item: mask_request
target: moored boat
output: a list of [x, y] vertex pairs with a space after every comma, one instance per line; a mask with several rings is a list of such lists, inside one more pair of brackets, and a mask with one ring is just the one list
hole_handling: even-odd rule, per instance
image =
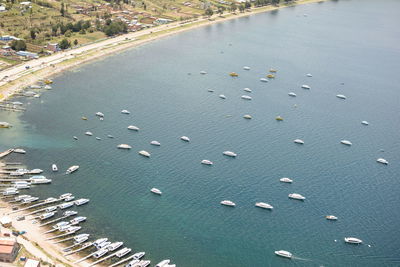
[[155, 146], [159, 146], [162, 144], [160, 142], [153, 140], [155, 141], [151, 141], [150, 144]]
[[294, 143], [300, 144], [304, 144], [304, 141], [300, 139], [296, 139], [295, 138]]
[[125, 109], [120, 112], [123, 114], [127, 114], [127, 115], [131, 113], [127, 110]]
[[180, 139], [187, 142], [191, 142], [190, 141], [189, 137], [185, 136], [180, 137]]
[[292, 179], [285, 177], [284, 177], [280, 179], [280, 182], [288, 183], [292, 183], [294, 181]]
[[352, 144], [350, 141], [346, 140], [341, 140], [340, 142], [345, 145], [351, 146]]
[[346, 99], [346, 96], [342, 95], [343, 94], [340, 94], [336, 95], [336, 97], [342, 99]]
[[150, 153], [144, 150], [142, 150], [138, 152], [139, 154], [145, 157], [149, 157], [148, 158], [152, 155]]
[[259, 207], [265, 209], [273, 209], [273, 206], [267, 203], [262, 202], [258, 202], [254, 205], [257, 207]]
[[360, 239], [353, 237], [345, 237], [344, 240], [346, 243], [355, 244], [361, 244], [363, 241]]
[[266, 78], [260, 78], [260, 81], [263, 82], [268, 82], [268, 79]]
[[205, 160], [207, 159], [203, 160], [202, 159], [201, 164], [208, 165], [213, 165], [213, 162], [209, 160]]
[[338, 220], [338, 217], [337, 217], [333, 215], [328, 215], [324, 217], [328, 220]]
[[221, 95], [220, 93], [219, 98], [224, 99], [226, 99], [226, 96], [222, 94]]
[[130, 124], [127, 128], [127, 129], [135, 131], [139, 131], [140, 130], [137, 126], [131, 125]]
[[79, 199], [75, 201], [74, 200], [75, 205], [80, 206], [85, 204], [89, 202], [90, 200], [88, 199], [83, 198]]
[[155, 188], [152, 188], [150, 191], [155, 194], [160, 195], [162, 195], [162, 193], [159, 189]]
[[120, 258], [126, 255], [132, 251], [132, 250], [133, 249], [129, 248], [126, 247], [116, 252], [116, 256]]
[[52, 164], [52, 170], [53, 172], [57, 172], [58, 170], [58, 168], [56, 164]]
[[242, 95], [241, 98], [247, 100], [252, 100], [252, 97], [247, 95]]
[[252, 116], [248, 114], [247, 114], [243, 116], [243, 118], [248, 119], [252, 119]]
[[92, 132], [88, 131], [84, 133], [86, 134], [84, 135], [91, 136], [94, 134]]
[[304, 89], [308, 89], [308, 90], [312, 88], [308, 85], [302, 85], [301, 87]]
[[225, 151], [224, 150], [223, 155], [231, 157], [236, 157], [237, 155], [237, 154], [231, 151]]
[[78, 170], [79, 169], [79, 165], [75, 165], [71, 166], [71, 167], [67, 169], [66, 174], [70, 174]]
[[130, 145], [126, 144], [119, 144], [117, 147], [117, 148], [122, 149], [131, 149], [132, 147]]
[[378, 157], [377, 162], [383, 164], [388, 165], [389, 162], [385, 159], [383, 158], [379, 158]]
[[296, 97], [297, 95], [293, 92], [288, 93], [289, 96]]

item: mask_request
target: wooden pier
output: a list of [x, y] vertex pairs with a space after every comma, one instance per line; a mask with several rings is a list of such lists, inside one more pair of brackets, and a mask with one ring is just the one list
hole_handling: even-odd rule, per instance
[[127, 258], [123, 259], [122, 260], [115, 263], [107, 267], [114, 267], [122, 264], [123, 263], [128, 261], [134, 258], [135, 255], [132, 255]]
[[45, 239], [47, 240], [51, 240], [63, 237], [74, 234], [77, 232], [75, 231], [73, 232], [62, 234]]
[[65, 216], [55, 219], [39, 225], [39, 227], [42, 227], [55, 222], [62, 220], [71, 216], [73, 216], [75, 215], [71, 215], [69, 216]]
[[115, 252], [111, 254], [92, 263], [89, 265], [87, 266], [90, 267], [96, 265], [104, 261], [113, 257], [118, 253], [116, 252]]

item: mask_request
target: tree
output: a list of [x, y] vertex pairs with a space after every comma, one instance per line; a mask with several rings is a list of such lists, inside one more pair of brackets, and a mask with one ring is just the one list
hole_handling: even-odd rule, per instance
[[242, 14], [244, 12], [245, 8], [243, 4], [242, 4], [240, 5], [239, 6], [239, 10]]
[[213, 15], [213, 11], [210, 7], [205, 10], [205, 15], [209, 16], [209, 17]]
[[75, 47], [77, 44], [78, 46], [78, 40], [76, 38], [73, 43]]
[[13, 40], [10, 45], [13, 50], [18, 51], [25, 51], [26, 49], [26, 43], [22, 40]]
[[36, 39], [36, 31], [33, 29], [31, 29], [30, 32], [31, 39], [34, 40]]
[[251, 7], [251, 3], [247, 1], [245, 3], [245, 7], [246, 9], [250, 9]]
[[235, 12], [237, 9], [237, 5], [235, 3], [231, 3], [230, 10], [231, 12]]
[[61, 49], [65, 49], [69, 48], [71, 44], [70, 43], [65, 37], [59, 44], [59, 46]]
[[61, 3], [61, 7], [60, 12], [61, 16], [65, 17], [65, 10], [64, 3]]
[[86, 21], [82, 24], [82, 28], [86, 30], [87, 29], [91, 27], [91, 22], [88, 20]]

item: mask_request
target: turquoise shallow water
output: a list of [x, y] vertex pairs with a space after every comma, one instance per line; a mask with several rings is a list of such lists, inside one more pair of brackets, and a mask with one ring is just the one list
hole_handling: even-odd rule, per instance
[[[98, 237], [106, 236], [114, 240], [121, 240], [136, 251], [145, 251], [153, 263], [169, 257], [179, 266], [189, 267], [208, 266], [400, 266], [399, 156], [400, 106], [399, 79], [400, 59], [399, 1], [348, 1], [333, 1], [289, 8], [208, 26], [159, 40], [68, 72], [54, 79], [54, 90], [44, 92], [40, 99], [21, 99], [29, 104], [24, 115], [0, 111], [0, 121], [7, 120], [15, 125], [11, 130], [0, 131], [0, 146], [2, 150], [14, 145], [25, 147], [27, 156], [13, 156], [9, 159], [23, 161], [31, 168], [42, 168], [53, 181], [52, 185], [36, 187], [29, 192], [45, 198], [67, 192], [92, 199], [90, 204], [79, 208], [79, 212], [89, 218], [83, 230]], [[70, 176], [54, 175], [49, 170], [54, 161], [62, 170], [79, 163], [79, 171]], [[267, 83], [258, 81], [272, 67], [278, 69], [277, 78]], [[364, 246], [345, 245], [343, 239], [346, 235], [364, 239]], [[273, 250], [289, 250], [297, 257], [292, 261], [276, 257]], [[254, 208], [256, 201], [268, 202], [275, 207], [273, 212]], [[308, 198], [303, 202], [289, 200], [287, 194], [299, 192]], [[229, 198], [238, 205], [233, 209], [220, 206], [219, 201]], [[252, 101], [241, 100], [244, 87], [252, 88]], [[130, 152], [115, 149], [120, 142], [134, 146]], [[221, 153], [230, 149], [240, 155], [235, 159], [226, 158]], [[153, 196], [148, 190], [155, 186], [163, 191], [162, 197]], [[295, 181], [292, 185], [278, 183], [280, 177], [291, 177]], [[143, 149], [152, 153], [150, 160], [140, 156], [136, 152]], [[329, 213], [339, 217], [338, 222], [328, 222], [324, 218]], [[375, 162], [378, 157], [385, 157], [390, 163], [387, 167]], [[132, 124], [142, 128], [137, 134], [125, 128]], [[200, 165], [202, 158], [214, 161], [213, 167]], [[105, 121], [99, 121], [93, 114], [98, 111], [105, 113]], [[341, 139], [349, 139], [353, 144], [350, 148], [340, 144]], [[190, 144], [179, 141], [182, 134], [191, 137]], [[305, 140], [305, 146], [294, 145], [296, 137]], [[161, 141], [161, 147], [150, 146], [151, 139]], [[240, 73], [238, 78], [228, 77], [231, 70]], [[311, 91], [300, 89], [301, 84], [310, 84]], [[252, 114], [253, 120], [243, 120], [243, 114]], [[337, 94], [346, 94], [347, 100], [336, 99]], [[131, 115], [120, 114], [121, 109], [130, 109]], [[93, 138], [83, 135], [88, 129], [94, 133]], [[295, 99], [287, 95], [291, 90], [298, 95]], [[278, 114], [284, 118], [283, 122], [274, 121]], [[226, 94], [227, 100], [218, 99], [218, 94]], [[361, 125], [362, 120], [370, 121], [369, 127]], [[251, 66], [250, 72], [242, 70], [245, 65]], [[208, 75], [199, 75], [200, 70], [206, 70]], [[87, 116], [89, 121], [81, 121], [80, 116]], [[115, 135], [115, 139], [107, 139], [107, 134]], [[313, 73], [313, 78], [306, 77], [305, 73]], [[102, 137], [102, 141], [95, 140], [94, 136]], [[206, 92], [213, 87], [214, 93]]]

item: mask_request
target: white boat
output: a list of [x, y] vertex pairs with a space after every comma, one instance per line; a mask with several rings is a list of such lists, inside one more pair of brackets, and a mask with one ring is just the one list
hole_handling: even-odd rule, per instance
[[30, 198], [26, 198], [22, 199], [21, 203], [24, 204], [26, 204], [34, 202], [40, 199], [37, 197], [28, 197]]
[[95, 137], [96, 140], [101, 140], [101, 138], [99, 137]]
[[378, 158], [377, 161], [378, 163], [382, 163], [383, 164], [388, 165], [388, 161], [382, 158]]
[[340, 94], [336, 95], [336, 97], [342, 99], [346, 99], [346, 96], [342, 95], [343, 94]]
[[8, 175], [13, 176], [22, 176], [26, 174], [26, 172], [21, 171], [17, 170], [15, 171], [10, 172], [10, 174]]
[[58, 168], [56, 164], [52, 164], [52, 170], [53, 172], [57, 172], [58, 170]]
[[141, 265], [139, 265], [140, 261], [141, 260], [134, 259], [132, 260], [127, 264], [126, 263], [125, 267], [141, 267]]
[[33, 197], [30, 195], [20, 195], [18, 196], [17, 196], [13, 199], [16, 201], [22, 201], [24, 199]]
[[243, 69], [246, 70], [250, 70], [250, 67], [246, 66], [244, 66]]
[[214, 92], [214, 90], [213, 89], [209, 89], [206, 91], [210, 92]]
[[2, 196], [6, 196], [19, 194], [19, 191], [15, 188], [9, 188], [1, 193], [4, 195]]
[[155, 267], [162, 267], [170, 263], [170, 261], [171, 260], [168, 259], [164, 260], [158, 263]]
[[275, 254], [282, 257], [289, 258], [289, 259], [292, 258], [292, 253], [288, 252], [289, 251], [280, 250], [279, 251], [275, 251]]
[[105, 248], [111, 244], [111, 242], [109, 241], [105, 242], [104, 242], [98, 245], [97, 248], [100, 249]]
[[180, 137], [180, 139], [187, 142], [191, 142], [190, 141], [189, 137], [185, 136]]
[[362, 121], [361, 124], [365, 125], [369, 125], [370, 124], [366, 121]]
[[90, 235], [88, 234], [80, 234], [78, 235], [77, 235], [73, 237], [74, 241], [74, 243], [75, 245], [80, 244], [86, 241], [86, 239], [87, 241]]
[[48, 207], [44, 210], [47, 212], [51, 212], [57, 210], [58, 207], [56, 206], [52, 206]]
[[222, 94], [221, 94], [218, 96], [222, 99], [226, 99], [226, 96]]
[[130, 248], [126, 248], [126, 247], [122, 249], [118, 251], [117, 251], [115, 255], [120, 258], [131, 252], [133, 250]]
[[101, 112], [96, 112], [95, 115], [99, 117], [104, 117], [104, 114]]
[[229, 200], [224, 200], [219, 203], [226, 206], [234, 207], [237, 205], [233, 202]]
[[83, 198], [79, 199], [75, 201], [74, 200], [75, 205], [80, 206], [85, 204], [89, 202], [90, 200], [88, 199]]
[[75, 204], [72, 202], [69, 202], [61, 204], [58, 206], [60, 209], [65, 209], [73, 206]]
[[124, 110], [121, 111], [122, 114], [130, 114], [130, 112], [129, 111], [124, 109]]
[[137, 267], [146, 267], [150, 265], [151, 261], [149, 260], [143, 260], [139, 262], [138, 265], [134, 266]]
[[36, 178], [32, 177], [29, 179], [32, 185], [39, 184], [47, 184], [52, 182], [52, 180], [51, 179], [43, 178]]
[[205, 71], [199, 71], [201, 72], [199, 73], [204, 75], [208, 73]]
[[111, 135], [107, 135], [108, 138], [113, 138], [115, 137]]
[[71, 167], [67, 169], [66, 174], [70, 174], [74, 172], [79, 169], [79, 165], [73, 165], [75, 166], [71, 166]]
[[63, 221], [61, 222], [56, 223], [58, 224], [53, 225], [53, 228], [58, 230], [59, 229], [69, 225], [69, 222]]
[[60, 194], [59, 199], [64, 200], [72, 196], [72, 194], [70, 193], [65, 193], [61, 195]]
[[268, 79], [264, 78], [260, 78], [260, 81], [263, 82], [268, 82]]
[[76, 140], [78, 140], [78, 137], [74, 136], [72, 137]]
[[289, 198], [299, 200], [305, 200], [306, 198], [300, 194], [296, 193], [292, 193], [288, 195]]
[[160, 142], [153, 140], [155, 141], [151, 141], [150, 144], [155, 146], [159, 146], [162, 144]]
[[305, 75], [308, 77], [312, 77], [312, 74], [309, 73]]
[[44, 220], [52, 217], [55, 215], [55, 212], [47, 212], [49, 213], [45, 213], [41, 215], [40, 215], [39, 219], [40, 217], [40, 220]]
[[139, 131], [139, 128], [138, 127], [133, 125], [129, 125], [127, 128], [127, 129], [135, 131]]
[[297, 95], [293, 92], [288, 93], [289, 96], [296, 97]]
[[243, 118], [248, 119], [252, 119], [252, 116], [248, 114], [247, 114], [243, 116]]
[[74, 196], [70, 196], [66, 198], [63, 200], [66, 202], [76, 199], [75, 198]]
[[247, 100], [252, 100], [252, 97], [247, 95], [242, 95], [241, 98]]
[[50, 203], [53, 203], [58, 201], [58, 199], [51, 197], [50, 197], [46, 199], [45, 198], [44, 203], [48, 203], [46, 204]]
[[304, 141], [300, 139], [296, 139], [295, 138], [294, 143], [300, 144], [304, 144]]
[[101, 239], [97, 239], [97, 240], [93, 242], [93, 246], [97, 247], [101, 244], [108, 241], [108, 238], [99, 238]]
[[105, 248], [103, 248], [97, 251], [93, 254], [93, 257], [98, 258], [102, 257], [103, 256], [107, 253], [108, 253], [108, 250]]
[[142, 150], [138, 152], [139, 154], [145, 157], [149, 157], [152, 155], [150, 153], [144, 150]]
[[81, 222], [86, 221], [87, 217], [81, 216], [79, 216], [71, 220], [70, 221], [71, 225], [75, 225], [80, 223]]
[[53, 88], [49, 85], [45, 85], [43, 88], [47, 90], [51, 90]]
[[244, 88], [243, 90], [250, 93], [253, 91], [249, 88]]
[[285, 177], [284, 177], [280, 179], [280, 182], [288, 183], [292, 183], [294, 181], [292, 179]]
[[328, 215], [324, 217], [328, 220], [336, 220], [339, 218], [333, 215]]
[[209, 160], [205, 160], [207, 159], [203, 160], [202, 159], [201, 164], [208, 165], [213, 165], [213, 162]]
[[140, 259], [145, 256], [145, 252], [138, 252], [133, 255], [133, 259]]
[[344, 240], [346, 243], [357, 244], [361, 244], [363, 241], [360, 239], [353, 237], [345, 237]]
[[[18, 101], [16, 101], [11, 103], [14, 105], [23, 105], [23, 103]], [[1, 121], [0, 124], [1, 126]]]
[[273, 206], [267, 203], [262, 202], [258, 202], [254, 205], [257, 207], [259, 207], [265, 209], [273, 209]]
[[41, 169], [34, 169], [32, 170], [31, 170], [27, 173], [30, 174], [40, 174], [44, 171]]
[[41, 97], [40, 96], [40, 94], [36, 94], [32, 97], [37, 98]]
[[225, 151], [224, 150], [223, 155], [231, 157], [236, 157], [237, 155], [237, 154], [231, 151]]
[[20, 148], [17, 148], [12, 151], [15, 153], [24, 154], [27, 152], [25, 150]]
[[352, 144], [350, 141], [346, 140], [341, 140], [340, 142], [345, 145], [351, 146]]
[[91, 136], [94, 134], [92, 132], [88, 131], [84, 133], [86, 134], [84, 135]]
[[21, 183], [17, 182], [14, 184], [14, 188], [19, 189], [29, 189], [31, 186], [31, 184], [27, 182], [23, 181], [26, 183]]
[[150, 191], [155, 194], [160, 195], [163, 193], [158, 189], [156, 188], [152, 188]]
[[68, 233], [74, 233], [80, 230], [82, 228], [79, 226], [71, 226], [67, 228], [65, 232]]
[[73, 216], [78, 214], [78, 212], [76, 211], [65, 211], [63, 214], [63, 216], [68, 217]]
[[106, 247], [109, 251], [113, 251], [117, 249], [123, 245], [123, 242], [115, 242], [111, 244]]
[[126, 144], [121, 144], [116, 147], [119, 149], [131, 149], [132, 147], [130, 145]]
[[300, 86], [304, 89], [309, 89], [307, 90], [312, 89], [309, 87], [311, 86], [305, 85]]

